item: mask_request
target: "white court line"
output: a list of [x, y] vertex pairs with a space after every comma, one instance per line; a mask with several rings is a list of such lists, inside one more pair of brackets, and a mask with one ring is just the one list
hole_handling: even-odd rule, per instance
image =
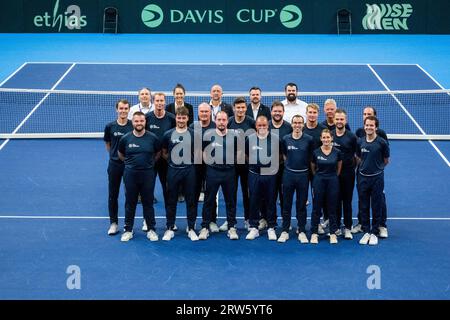
[[[415, 119], [404, 106], [397, 98], [394, 94], [390, 94], [398, 104], [419, 130], [423, 135], [426, 135], [426, 133], [422, 128], [417, 122]], [[428, 141], [431, 145], [446, 163], [449, 168], [450, 166], [450, 162], [440, 150], [434, 143], [432, 140], [428, 140]], [[371, 66], [372, 65], [368, 64], [368, 67], [373, 73], [380, 82], [385, 88], [387, 91], [391, 91], [389, 88], [377, 73]]]
[[440, 87], [440, 88], [445, 90], [445, 88], [433, 77], [422, 67], [418, 64], [416, 64], [417, 67], [423, 71], [421, 72], [423, 72], [434, 82], [436, 82], [434, 83]]
[[[47, 98], [51, 93], [59, 84], [72, 69], [76, 64], [74, 62], [68, 69], [59, 79], [50, 90], [39, 102], [30, 112], [15, 129], [12, 133], [12, 134], [16, 134], [25, 123], [31, 116]], [[0, 152], [4, 147], [10, 140], [11, 139], [6, 139], [0, 146]]]
[[[165, 65], [210, 65], [214, 66], [227, 65], [233, 66], [232, 65], [242, 66], [249, 65], [274, 65], [287, 66], [291, 65], [298, 66], [312, 66], [316, 65], [323, 66], [347, 66], [345, 65], [354, 66], [366, 66], [368, 63], [282, 63], [260, 62], [197, 62], [27, 62], [33, 64], [70, 64], [74, 63], [78, 65], [89, 65], [93, 64], [104, 65]], [[417, 64], [391, 64], [387, 63], [385, 64], [375, 64], [378, 65], [409, 66], [414, 66]]]
[[3, 81], [0, 83], [0, 87], [2, 86], [16, 74], [26, 65], [27, 65], [27, 62], [24, 63], [17, 69], [11, 74]]
[[[92, 220], [105, 220], [110, 218], [107, 216], [44, 216], [10, 215], [4, 215], [0, 217], [0, 219], [69, 219]], [[426, 220], [435, 221], [450, 221], [450, 217], [393, 217], [389, 217], [388, 220], [409, 220], [428, 221]], [[166, 219], [166, 216], [155, 216], [155, 219]], [[177, 219], [186, 219], [186, 216], [177, 216]], [[226, 219], [226, 216], [218, 216], [217, 219]], [[245, 217], [236, 217], [237, 220], [243, 220]], [[119, 216], [118, 219], [124, 219], [124, 216]], [[143, 219], [142, 217], [136, 217], [136, 220]], [[283, 218], [279, 217], [276, 219], [280, 220]], [[307, 219], [309, 220], [312, 218], [308, 217]], [[357, 220], [356, 216], [353, 220]]]

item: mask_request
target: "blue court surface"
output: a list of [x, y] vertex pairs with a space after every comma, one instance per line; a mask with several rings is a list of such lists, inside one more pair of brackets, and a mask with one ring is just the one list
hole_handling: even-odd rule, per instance
[[[293, 229], [286, 244], [268, 241], [266, 231], [255, 241], [245, 241], [242, 201], [238, 196], [238, 241], [230, 241], [224, 233], [212, 234], [207, 241], [191, 242], [184, 231], [186, 224], [184, 203], [178, 205], [177, 233], [171, 242], [150, 242], [141, 230], [142, 210], [138, 207], [134, 238], [128, 243], [120, 243], [120, 235], [110, 237], [105, 234], [109, 225], [107, 205], [107, 154], [102, 139], [0, 139], [0, 258], [0, 299], [284, 299], [450, 299], [450, 235], [450, 213], [448, 196], [450, 192], [450, 141], [391, 140], [391, 162], [385, 171], [385, 187], [388, 209], [389, 238], [372, 247], [359, 245], [360, 233], [351, 242], [340, 238], [338, 245], [331, 246], [325, 236], [317, 246], [300, 244]], [[4, 76], [0, 88], [45, 89], [50, 91], [13, 93], [1, 92], [0, 108], [9, 115], [0, 119], [0, 133], [49, 133], [102, 132], [105, 124], [115, 118], [113, 101], [121, 97], [116, 93], [101, 102], [97, 95], [88, 97], [78, 94], [61, 95], [57, 90], [130, 91], [128, 98], [135, 104], [139, 87], [151, 87], [153, 91], [170, 92], [178, 81], [188, 89], [187, 101], [197, 105], [200, 98], [188, 93], [207, 94], [212, 84], [219, 83], [229, 95], [247, 92], [255, 84], [270, 93], [267, 104], [282, 92], [287, 82], [296, 82], [302, 92], [328, 92], [444, 89], [450, 87], [450, 77], [445, 76], [448, 71], [435, 72], [423, 66], [423, 57], [405, 58], [403, 62], [387, 58], [351, 63], [343, 58], [321, 56], [314, 62], [303, 63], [294, 59], [279, 61], [258, 56], [251, 62], [243, 56], [235, 61], [208, 60], [204, 50], [198, 50], [200, 61], [191, 58], [171, 64], [162, 58], [144, 62], [139, 54], [134, 61], [106, 56], [90, 60], [92, 56], [81, 53], [78, 60], [72, 51], [56, 60], [54, 52], [39, 56], [34, 50]], [[361, 126], [363, 104], [370, 103], [378, 108], [383, 129], [389, 134], [450, 134], [450, 98], [448, 94], [437, 93], [417, 100], [407, 96], [385, 94], [382, 99], [357, 95], [350, 98], [335, 97], [339, 106], [346, 105], [352, 130]], [[70, 266], [77, 266], [81, 272], [81, 289], [70, 290], [67, 285]], [[164, 208], [161, 200], [155, 206], [158, 232], [161, 238], [165, 228]], [[373, 266], [380, 269], [381, 288], [372, 290], [367, 285]], [[165, 43], [160, 37], [153, 38], [155, 50], [170, 50], [170, 37]], [[120, 226], [123, 226], [124, 198], [122, 189], [119, 206]], [[91, 38], [114, 48], [116, 38]], [[323, 105], [323, 97], [305, 96], [301, 99]], [[219, 208], [220, 223], [226, 213], [220, 197]], [[138, 38], [122, 36], [125, 47]], [[155, 195], [162, 200], [161, 187], [157, 181]], [[239, 39], [226, 51], [231, 51], [243, 44]], [[314, 38], [295, 36], [319, 46]], [[355, 217], [357, 210], [357, 195], [355, 190], [353, 206]], [[59, 35], [53, 41], [69, 46]], [[437, 109], [419, 108], [423, 104], [435, 105]], [[394, 46], [396, 37], [384, 40]], [[197, 221], [197, 232], [201, 219], [201, 205]], [[362, 37], [351, 40], [362, 46]], [[209, 50], [208, 43], [203, 37], [202, 44]], [[446, 37], [441, 46], [448, 50]], [[436, 74], [444, 75], [442, 84]], [[322, 37], [332, 43], [339, 40]], [[281, 40], [270, 38], [274, 43]]]

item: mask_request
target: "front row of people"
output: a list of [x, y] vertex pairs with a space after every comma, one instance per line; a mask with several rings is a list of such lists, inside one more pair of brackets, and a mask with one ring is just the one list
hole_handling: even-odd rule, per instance
[[[226, 222], [220, 229], [227, 229], [227, 236], [233, 240], [240, 239], [236, 227], [237, 167], [241, 178], [245, 170], [248, 191], [248, 211], [245, 217], [248, 228], [246, 239], [252, 240], [259, 236], [259, 226], [262, 217], [266, 220], [268, 239], [286, 242], [289, 238], [294, 192], [296, 196], [296, 211], [298, 240], [302, 243], [318, 243], [321, 225], [320, 218], [325, 210], [328, 216], [330, 243], [335, 244], [340, 233], [341, 216], [343, 211], [346, 239], [352, 239], [352, 197], [356, 172], [359, 206], [358, 220], [363, 234], [360, 244], [378, 244], [378, 235], [385, 222], [383, 211], [385, 207], [384, 191], [384, 168], [389, 162], [389, 144], [377, 134], [378, 120], [374, 115], [365, 116], [362, 138], [358, 139], [347, 127], [346, 111], [338, 109], [335, 114], [335, 130], [321, 129], [316, 139], [305, 132], [305, 119], [300, 115], [295, 115], [291, 120], [292, 131], [288, 133], [275, 129], [265, 116], [260, 116], [253, 122], [239, 116], [230, 118], [226, 112], [220, 111], [216, 114], [214, 127], [207, 121], [199, 121], [188, 127], [189, 111], [182, 106], [175, 111], [175, 127], [168, 124], [174, 121], [159, 121], [157, 130], [167, 122], [166, 130], [158, 134], [151, 132], [155, 125], [149, 125], [149, 115], [138, 111], [133, 114], [131, 121], [127, 119], [130, 106], [126, 100], [120, 100], [116, 105], [118, 119], [106, 125], [104, 138], [110, 157], [108, 168], [110, 227], [107, 234], [113, 235], [118, 233], [118, 197], [122, 175], [125, 186], [125, 225], [121, 240], [127, 241], [133, 238], [133, 227], [137, 203], [140, 194], [148, 239], [156, 242], [159, 238], [155, 230], [155, 215], [153, 206], [156, 172], [155, 165], [162, 158], [167, 164], [165, 187], [166, 230], [162, 240], [170, 240], [174, 237], [177, 202], [180, 186], [185, 197], [188, 225], [186, 231], [191, 241], [206, 240], [209, 236], [210, 225], [216, 220], [216, 196], [220, 187], [223, 191], [226, 209]], [[201, 229], [198, 235], [195, 230], [199, 189], [205, 183], [205, 197], [202, 213]], [[311, 216], [311, 236], [309, 241], [306, 234], [306, 206], [310, 182], [312, 189], [313, 208]], [[278, 239], [275, 230], [277, 223], [277, 198], [279, 192], [282, 202], [282, 231]], [[312, 104], [307, 107], [307, 121], [317, 118], [317, 105]], [[272, 108], [284, 108], [280, 102], [274, 102]], [[208, 111], [209, 105], [199, 105], [199, 110]], [[236, 128], [242, 123], [246, 124], [242, 130]], [[241, 103], [238, 97], [235, 102], [235, 106]], [[372, 225], [369, 217], [372, 207]], [[277, 181], [282, 181], [280, 191]]]

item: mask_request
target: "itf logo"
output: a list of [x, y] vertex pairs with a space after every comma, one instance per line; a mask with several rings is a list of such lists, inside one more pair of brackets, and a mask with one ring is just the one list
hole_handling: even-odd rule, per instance
[[374, 4], [372, 5], [366, 4], [367, 8], [367, 12], [362, 21], [363, 28], [366, 30], [409, 30], [407, 25], [407, 21], [413, 12], [412, 4]]
[[300, 9], [297, 6], [293, 5], [288, 5], [281, 9], [280, 16], [280, 20], [283, 25], [287, 28], [294, 28], [298, 26], [301, 23], [302, 19], [302, 13]]
[[155, 28], [159, 26], [162, 23], [164, 16], [162, 9], [158, 6], [154, 4], [150, 4], [145, 7], [142, 12], [141, 15], [142, 22], [148, 27], [151, 28]]

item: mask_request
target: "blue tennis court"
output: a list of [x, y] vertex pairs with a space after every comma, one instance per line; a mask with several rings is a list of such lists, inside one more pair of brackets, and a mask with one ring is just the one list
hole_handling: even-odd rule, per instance
[[[265, 233], [255, 241], [246, 241], [241, 200], [238, 195], [238, 223], [240, 238], [237, 242], [229, 241], [225, 233], [213, 234], [207, 241], [191, 242], [183, 231], [186, 227], [184, 203], [178, 205], [177, 232], [173, 241], [150, 243], [140, 229], [142, 209], [138, 207], [134, 239], [128, 243], [120, 243], [120, 236], [108, 237], [107, 182], [106, 172], [108, 155], [101, 139], [5, 139], [0, 141], [1, 184], [0, 229], [0, 299], [450, 299], [450, 263], [449, 246], [450, 142], [446, 140], [391, 140], [391, 162], [385, 174], [390, 236], [375, 247], [359, 246], [359, 235], [352, 241], [340, 240], [338, 246], [331, 246], [325, 238], [316, 246], [299, 244], [292, 230], [291, 240], [284, 244], [268, 241]], [[416, 63], [329, 63], [322, 57], [318, 63], [258, 62], [231, 62], [221, 63], [194, 61], [190, 63], [146, 62], [77, 62], [52, 60], [23, 63], [1, 83], [0, 89], [25, 89], [20, 92], [1, 91], [0, 109], [9, 110], [0, 121], [0, 134], [102, 132], [105, 124], [115, 118], [114, 102], [124, 96], [136, 104], [138, 88], [149, 87], [154, 91], [170, 92], [178, 81], [187, 88], [187, 101], [195, 105], [207, 100], [210, 87], [216, 83], [221, 85], [228, 101], [255, 85], [261, 87], [268, 105], [275, 98], [281, 98], [286, 82], [298, 83], [301, 99], [321, 105], [330, 96], [349, 113], [350, 127], [355, 129], [361, 126], [363, 106], [370, 104], [379, 110], [381, 126], [390, 135], [450, 135], [450, 97], [447, 93], [407, 94], [388, 92], [404, 90], [440, 90], [444, 88], [426, 68]], [[81, 271], [81, 290], [69, 290], [67, 267], [77, 265]], [[381, 289], [372, 290], [367, 287], [370, 265], [381, 269]], [[160, 201], [155, 206], [158, 234], [162, 235], [165, 228], [164, 204]], [[378, 91], [376, 95], [354, 94], [341, 96], [339, 92]], [[122, 189], [119, 213], [121, 227], [123, 226], [124, 198]], [[221, 198], [218, 216], [223, 220], [225, 209]], [[157, 181], [155, 196], [162, 200], [161, 186]], [[357, 212], [356, 189], [353, 206]], [[69, 91], [94, 91], [90, 94]], [[199, 210], [197, 226], [202, 218]], [[324, 119], [322, 111], [319, 120]]]

